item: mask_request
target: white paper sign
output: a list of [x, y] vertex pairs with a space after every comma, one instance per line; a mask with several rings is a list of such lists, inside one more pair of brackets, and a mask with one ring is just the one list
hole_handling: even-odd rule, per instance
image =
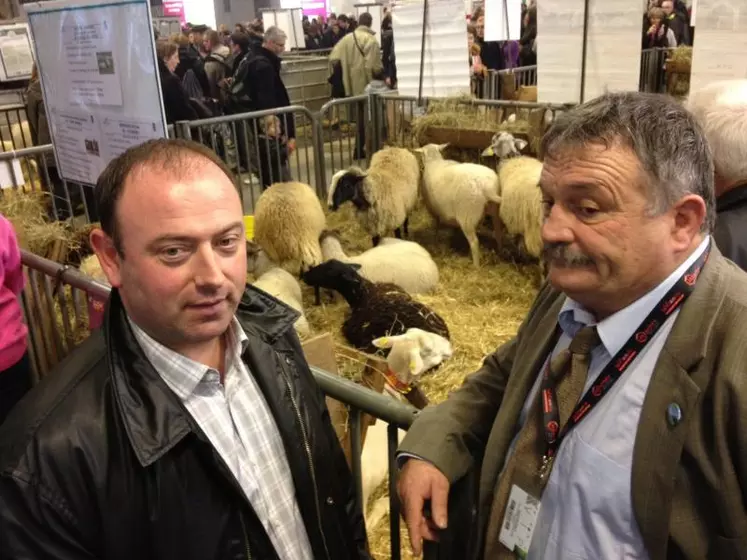
[[90, 185], [95, 184], [98, 176], [110, 161], [128, 148], [148, 140], [167, 136], [148, 0], [58, 0], [25, 5], [34, 42], [45, 105], [49, 119], [56, 160], [63, 179]]
[[0, 81], [4, 81], [24, 79], [29, 79], [31, 75], [33, 64], [32, 48], [27, 23], [20, 24], [4, 25], [0, 26]]
[[14, 160], [0, 162], [0, 189], [6, 189], [23, 186], [25, 182], [20, 161], [17, 159], [12, 159]]
[[[466, 24], [461, 3], [450, 0], [429, 0], [428, 17], [426, 24], [422, 87], [423, 96], [445, 96], [469, 93], [470, 85]], [[395, 53], [397, 64], [398, 91], [402, 95], [417, 96], [419, 89], [423, 24], [423, 0], [405, 0], [394, 7], [392, 11]]]
[[698, 17], [697, 38], [694, 42], [690, 86], [690, 91], [695, 91], [714, 81], [747, 78], [747, 7], [747, 0], [734, 0], [728, 3], [718, 0], [698, 0]]
[[522, 0], [485, 0], [484, 6], [485, 14], [485, 32], [484, 30], [485, 41], [500, 41], [513, 40], [518, 41], [521, 37], [521, 12]]
[[[640, 0], [589, 0], [585, 79], [583, 100], [587, 101], [608, 91], [637, 91], [640, 77], [641, 27]], [[538, 98], [539, 102], [562, 103], [581, 102], [584, 13], [584, 0], [542, 0], [538, 5], [538, 30], [537, 45], [538, 67]]]
[[517, 485], [513, 484], [510, 493], [499, 537], [499, 541], [509, 550], [519, 553], [525, 557], [530, 547], [533, 534], [541, 506], [540, 502]]

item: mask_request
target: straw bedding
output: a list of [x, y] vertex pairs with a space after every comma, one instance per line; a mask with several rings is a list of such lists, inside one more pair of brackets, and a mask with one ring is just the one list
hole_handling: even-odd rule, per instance
[[[438, 228], [424, 208], [418, 208], [410, 220], [410, 239], [421, 244], [430, 251], [440, 270], [440, 284], [433, 294], [414, 296], [432, 308], [444, 318], [450, 330], [454, 349], [453, 357], [421, 380], [421, 386], [432, 403], [442, 402], [455, 389], [461, 385], [465, 375], [479, 368], [483, 357], [514, 336], [536, 294], [533, 278], [535, 267], [500, 261], [492, 250], [482, 246], [483, 265], [478, 271], [472, 266], [467, 245], [459, 231]], [[313, 330], [318, 333], [330, 332], [338, 342], [345, 342], [339, 330], [349, 307], [338, 294], [333, 304], [323, 295], [321, 306], [313, 306], [313, 291], [303, 285], [305, 314]], [[340, 230], [346, 252], [355, 253], [371, 248], [370, 239], [359, 227], [350, 207], [345, 206], [338, 212], [328, 214], [328, 227]], [[389, 558], [389, 519], [386, 515], [375, 527], [369, 527], [369, 540], [375, 557], [381, 559]], [[385, 485], [374, 494], [371, 502], [387, 494]], [[361, 368], [348, 368], [341, 373], [355, 375]], [[402, 524], [403, 545], [407, 543], [405, 530]]]

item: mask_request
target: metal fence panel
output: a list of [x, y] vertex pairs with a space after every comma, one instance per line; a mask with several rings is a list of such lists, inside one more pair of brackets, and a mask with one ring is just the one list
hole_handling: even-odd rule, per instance
[[[314, 139], [315, 117], [306, 107], [290, 106], [281, 108], [230, 115], [194, 121], [183, 121], [176, 124], [176, 135], [202, 143], [215, 151], [237, 175], [237, 180], [245, 212], [251, 214], [262, 191], [273, 183], [291, 180], [295, 180], [315, 186], [319, 193], [318, 170]], [[272, 128], [276, 130], [279, 121], [283, 130], [294, 123], [296, 132], [296, 150], [290, 153], [278, 134], [273, 135]]]
[[641, 54], [641, 60], [639, 84], [639, 91], [651, 93], [662, 93], [666, 91], [666, 82], [665, 65], [671, 49], [665, 48], [652, 48], [650, 49], [644, 49]]
[[312, 111], [318, 111], [330, 98], [331, 86], [327, 80], [330, 73], [328, 58], [324, 56], [312, 56], [308, 54], [304, 56], [293, 56], [283, 57], [281, 73], [281, 77], [288, 93], [291, 104], [303, 106]]
[[28, 124], [25, 105], [21, 104], [14, 104], [0, 107], [0, 140], [2, 143], [2, 152], [6, 152], [34, 146]]
[[378, 147], [373, 127], [373, 116], [368, 94], [359, 96], [331, 100], [322, 107], [319, 113], [319, 122], [317, 142], [318, 150], [324, 159], [324, 163], [320, 177], [323, 189], [323, 196], [325, 200], [329, 181], [336, 172], [355, 164], [363, 168], [367, 168], [370, 156]]
[[[397, 92], [373, 96], [370, 103], [376, 106], [372, 113], [379, 119], [373, 128], [386, 129], [386, 133], [380, 135], [381, 141], [380, 147], [385, 144], [401, 146], [411, 148], [418, 147], [417, 140], [412, 133], [412, 124], [415, 118], [426, 113], [431, 102], [437, 102], [444, 99], [436, 97], [432, 98], [424, 97], [419, 105], [417, 96], [401, 96]], [[538, 103], [534, 102], [466, 98], [462, 99], [454, 98], [453, 103], [476, 107], [484, 114], [486, 121], [498, 121], [501, 114], [505, 117], [507, 113], [523, 109], [543, 109], [552, 113], [554, 118], [555, 112], [568, 110], [573, 104]]]

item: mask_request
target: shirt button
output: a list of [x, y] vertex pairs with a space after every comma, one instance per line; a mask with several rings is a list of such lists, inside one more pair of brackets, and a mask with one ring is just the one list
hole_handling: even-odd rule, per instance
[[286, 356], [285, 359], [286, 363], [290, 365], [291, 363], [292, 365], [292, 359], [290, 357]]
[[683, 414], [680, 406], [676, 403], [670, 403], [667, 408], [667, 421], [670, 427], [676, 427], [682, 420]]
[[330, 496], [331, 497], [327, 497], [326, 501], [327, 505], [332, 506], [335, 504], [334, 499]]

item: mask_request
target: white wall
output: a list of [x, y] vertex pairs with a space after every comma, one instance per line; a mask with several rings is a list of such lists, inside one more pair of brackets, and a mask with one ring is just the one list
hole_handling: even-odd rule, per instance
[[[213, 0], [215, 8], [216, 20], [217, 25], [224, 24], [228, 26], [230, 31], [233, 31], [233, 26], [237, 23], [244, 23], [255, 18], [255, 5], [254, 0]], [[226, 3], [230, 3], [230, 12], [225, 11]]]

